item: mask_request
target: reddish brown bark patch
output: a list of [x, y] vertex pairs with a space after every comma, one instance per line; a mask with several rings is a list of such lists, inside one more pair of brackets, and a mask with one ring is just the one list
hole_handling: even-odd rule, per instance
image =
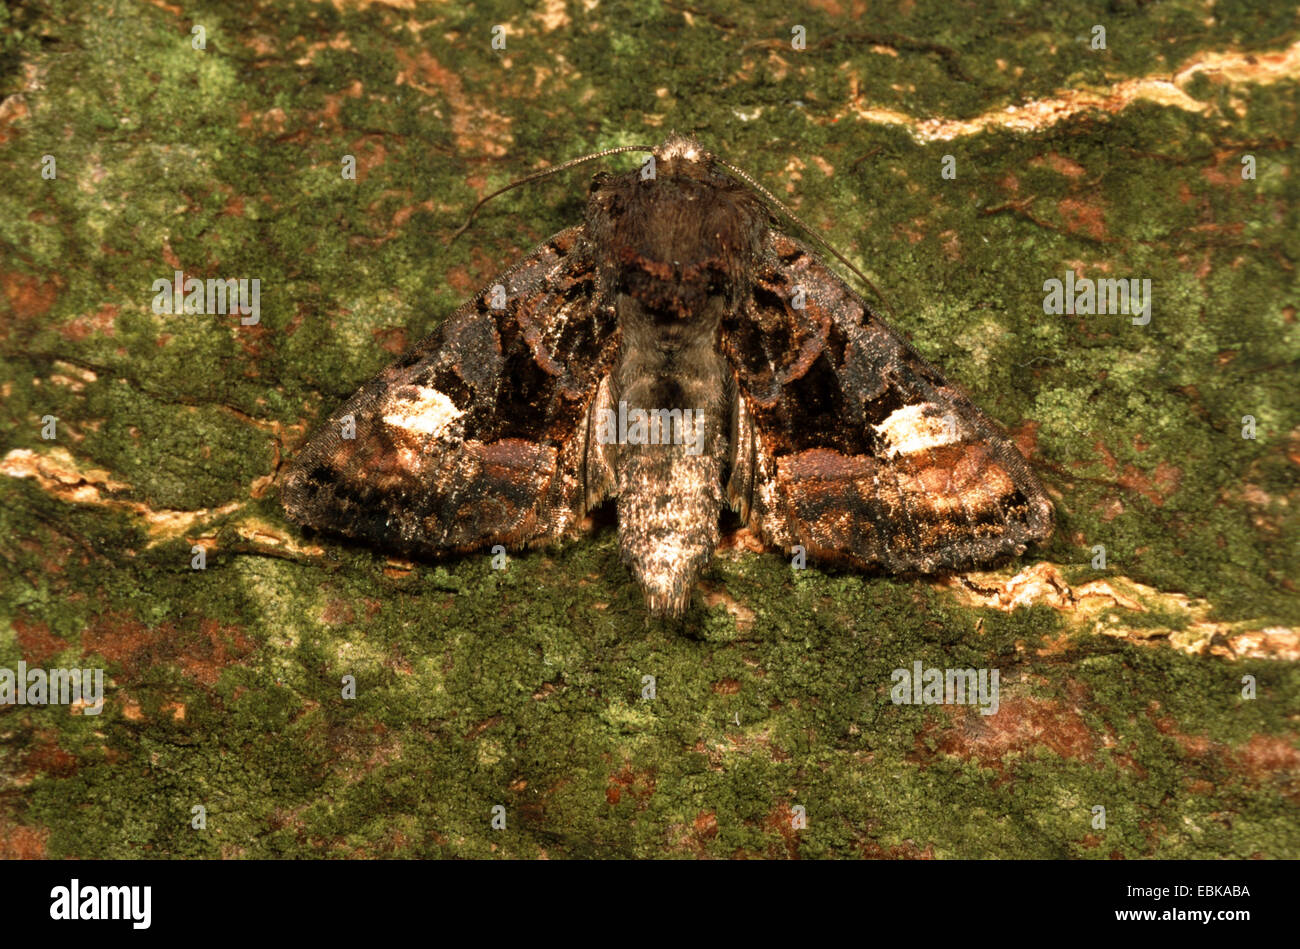
[[1236, 749], [1233, 758], [1235, 767], [1254, 780], [1261, 782], [1274, 778], [1290, 778], [1300, 793], [1300, 750], [1295, 747], [1295, 736], [1285, 736], [1256, 734], [1246, 743]]
[[119, 667], [129, 675], [135, 675], [148, 664], [157, 645], [165, 635], [174, 635], [174, 630], [169, 627], [150, 629], [133, 617], [116, 611], [111, 611], [97, 618], [82, 636], [83, 655], [98, 654], [112, 665]]
[[[1039, 748], [1048, 750], [1063, 758], [1091, 760], [1097, 744], [1094, 735], [1078, 712], [1057, 702], [1026, 697], [1002, 699], [997, 714], [985, 716], [977, 709], [967, 709], [959, 722], [937, 734], [936, 752], [960, 758], [977, 760], [982, 766], [1001, 770], [1004, 756], [1011, 753], [1025, 754]], [[929, 758], [924, 741], [926, 731], [917, 738], [917, 753]]]
[[47, 858], [46, 845], [49, 835], [49, 830], [12, 824], [0, 818], [0, 859], [20, 859], [33, 860]]
[[58, 297], [58, 288], [55, 280], [41, 280], [35, 277], [15, 272], [2, 272], [0, 276], [0, 292], [3, 292], [14, 315], [21, 319], [31, 319], [42, 316], [50, 311]]
[[1058, 211], [1066, 227], [1070, 232], [1083, 234], [1096, 240], [1105, 240], [1106, 230], [1104, 214], [1101, 208], [1076, 198], [1064, 198], [1058, 204]]
[[78, 762], [75, 756], [59, 746], [56, 732], [42, 734], [41, 740], [24, 755], [21, 768], [24, 774], [31, 779], [40, 776], [58, 778], [69, 777], [77, 771]]
[[610, 776], [606, 792], [606, 799], [609, 804], [616, 805], [626, 796], [642, 805], [655, 793], [656, 783], [653, 770], [647, 769], [639, 771], [635, 770], [628, 764]]
[[115, 335], [115, 324], [120, 308], [111, 304], [105, 304], [92, 314], [82, 314], [62, 326], [59, 331], [65, 339], [76, 342], [80, 342], [92, 334], [97, 332], [109, 337]]
[[377, 344], [385, 351], [395, 355], [402, 355], [409, 347], [407, 334], [404, 328], [398, 327], [391, 327], [372, 330], [372, 336]]
[[118, 613], [109, 613], [99, 618], [83, 635], [83, 655], [95, 653], [130, 676], [138, 675], [146, 666], [173, 661], [185, 675], [208, 687], [215, 685], [223, 669], [238, 662], [255, 648], [255, 643], [245, 637], [238, 627], [219, 624], [215, 619], [203, 619], [195, 633], [179, 632], [171, 623], [150, 629], [137, 620]]
[[1119, 484], [1142, 495], [1157, 506], [1162, 506], [1167, 498], [1177, 490], [1181, 482], [1182, 469], [1162, 461], [1156, 467], [1149, 477], [1133, 465], [1127, 465], [1119, 480]]
[[1018, 450], [1027, 460], [1032, 460], [1038, 452], [1038, 433], [1040, 426], [1040, 422], [1031, 420], [1020, 425], [1010, 432], [1011, 439]]
[[697, 837], [702, 840], [712, 839], [717, 836], [718, 830], [717, 817], [715, 811], [699, 812], [693, 822], [693, 829]]
[[1086, 170], [1083, 166], [1071, 159], [1054, 152], [1036, 157], [1029, 162], [1030, 167], [1044, 167], [1070, 178], [1078, 178], [1083, 176]]
[[337, 598], [333, 598], [328, 601], [321, 615], [321, 620], [329, 626], [338, 626], [350, 624], [355, 621], [355, 611], [347, 601]]
[[177, 658], [182, 672], [206, 686], [210, 687], [216, 684], [222, 672], [227, 666], [236, 664], [254, 649], [254, 643], [245, 637], [237, 626], [221, 625], [211, 619], [206, 619], [201, 622], [198, 636], [190, 640]]
[[765, 829], [779, 836], [784, 853], [776, 852], [769, 852], [768, 857], [777, 857], [784, 856], [790, 859], [800, 859], [798, 832], [793, 825], [795, 814], [790, 804], [780, 802], [766, 817], [764, 823]]
[[13, 619], [13, 625], [22, 656], [31, 665], [41, 665], [50, 657], [59, 653], [69, 645], [66, 641], [52, 633], [46, 624], [27, 618], [24, 614], [20, 614]]

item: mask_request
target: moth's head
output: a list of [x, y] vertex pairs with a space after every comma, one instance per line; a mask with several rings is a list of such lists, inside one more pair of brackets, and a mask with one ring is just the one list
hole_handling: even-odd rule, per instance
[[689, 322], [711, 323], [737, 304], [761, 249], [768, 216], [765, 206], [746, 188], [716, 167], [713, 158], [695, 139], [675, 133], [653, 151], [638, 169], [621, 175], [598, 175], [593, 181], [586, 219], [608, 288], [620, 298], [621, 310], [659, 325]]

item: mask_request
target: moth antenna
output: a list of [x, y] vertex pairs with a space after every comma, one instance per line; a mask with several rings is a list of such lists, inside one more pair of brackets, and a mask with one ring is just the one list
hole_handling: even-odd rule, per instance
[[478, 210], [491, 199], [525, 184], [568, 169], [580, 164], [614, 154], [631, 151], [654, 152], [654, 146], [628, 145], [610, 148], [602, 151], [566, 161], [556, 166], [539, 171], [516, 180], [480, 199], [471, 210], [465, 222], [448, 240], [448, 246], [469, 228]]
[[891, 316], [896, 318], [896, 314], [889, 302], [873, 282], [818, 233], [801, 220], [797, 215], [766, 188], [743, 170], [722, 159], [712, 156], [714, 161], [727, 169], [745, 182], [801, 229], [818, 244], [831, 254], [861, 280], [887, 308]]

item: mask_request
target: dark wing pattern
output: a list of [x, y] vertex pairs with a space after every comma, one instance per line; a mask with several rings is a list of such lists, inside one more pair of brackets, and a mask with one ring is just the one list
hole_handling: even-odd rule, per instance
[[508, 546], [552, 540], [575, 533], [585, 509], [584, 460], [587, 437], [586, 412], [600, 381], [617, 359], [618, 335], [612, 308], [596, 306], [595, 271], [581, 258], [582, 226], [555, 235], [457, 311], [435, 332], [369, 382], [331, 415], [295, 458], [284, 480], [281, 497], [290, 516], [301, 523], [414, 554], [470, 550], [498, 542]]
[[1028, 544], [1051, 535], [1053, 507], [1023, 457], [993, 422], [929, 365], [801, 242], [771, 230], [750, 300], [724, 323], [721, 343], [739, 382], [738, 441], [729, 488], [734, 506], [745, 512], [766, 543], [784, 549], [803, 544], [810, 558], [906, 573], [966, 568], [1022, 552]]

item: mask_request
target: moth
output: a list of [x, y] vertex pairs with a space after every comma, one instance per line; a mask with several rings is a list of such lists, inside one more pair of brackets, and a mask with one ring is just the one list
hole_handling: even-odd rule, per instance
[[1018, 554], [1051, 534], [1053, 508], [1029, 465], [999, 428], [880, 318], [807, 244], [773, 227], [773, 205], [790, 212], [749, 176], [676, 133], [657, 147], [625, 146], [559, 166], [632, 149], [652, 154], [638, 171], [594, 177], [583, 222], [557, 233], [504, 273], [337, 409], [298, 453], [282, 482], [282, 503], [293, 521], [414, 557], [549, 544], [579, 536], [593, 507], [615, 499], [620, 553], [654, 615], [682, 616], [720, 540], [722, 510], [729, 507], [764, 546], [833, 565], [911, 575], [970, 568]]

